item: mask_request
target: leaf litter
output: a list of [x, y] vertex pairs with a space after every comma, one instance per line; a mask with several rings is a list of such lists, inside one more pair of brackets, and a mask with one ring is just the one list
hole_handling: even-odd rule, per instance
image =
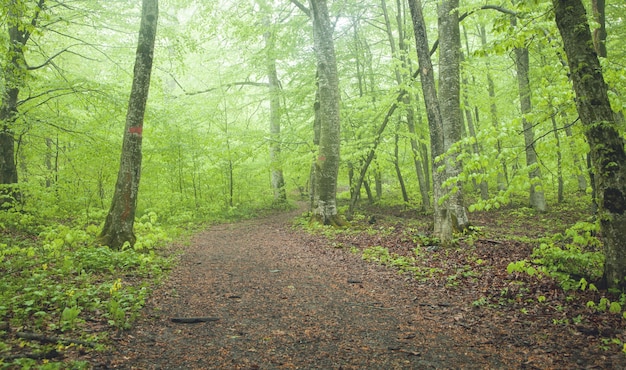
[[[214, 226], [196, 235], [190, 246], [180, 246], [182, 253], [179, 263], [165, 283], [153, 292], [133, 329], [123, 332], [109, 352], [88, 354], [95, 369], [400, 369], [459, 368], [470, 369], [515, 368], [541, 369], [562, 368], [626, 368], [626, 357], [610, 338], [624, 338], [624, 320], [612, 315], [591, 312], [584, 304], [572, 303], [554, 281], [507, 274], [506, 267], [509, 262], [529, 257], [533, 245], [524, 242], [484, 237], [454, 248], [424, 248], [417, 258], [421, 271], [400, 273], [392, 267], [365, 261], [361, 254], [366, 247], [381, 246], [398, 255], [414, 257], [415, 241], [405, 236], [429, 231], [407, 229], [402, 221], [375, 225], [385, 233], [350, 232], [327, 235], [306, 232], [291, 226], [296, 213], [286, 213], [233, 224]], [[183, 325], [170, 321], [173, 317], [212, 318], [217, 320]], [[477, 223], [485, 225], [494, 224], [491, 214], [476, 215]], [[538, 304], [536, 298], [541, 295], [546, 300]], [[571, 317], [579, 317], [578, 323], [572, 322]]]

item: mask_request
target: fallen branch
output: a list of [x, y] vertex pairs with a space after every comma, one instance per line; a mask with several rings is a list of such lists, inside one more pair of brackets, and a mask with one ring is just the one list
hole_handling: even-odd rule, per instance
[[4, 361], [11, 361], [22, 358], [27, 358], [37, 360], [52, 359], [60, 357], [62, 355], [55, 349], [49, 351], [38, 353], [26, 353], [7, 356], [0, 358]]
[[96, 347], [94, 343], [81, 340], [60, 338], [55, 336], [48, 336], [40, 334], [25, 332], [17, 332], [16, 335], [18, 338], [35, 341], [38, 341], [42, 343], [60, 343], [65, 345], [74, 344], [81, 345], [89, 347]]
[[175, 318], [171, 318], [171, 322], [178, 323], [194, 323], [207, 322], [218, 321], [219, 319], [220, 318], [210, 317], [173, 317]]
[[497, 240], [487, 239], [482, 238], [477, 240], [479, 241], [495, 244], [502, 244], [502, 242]]

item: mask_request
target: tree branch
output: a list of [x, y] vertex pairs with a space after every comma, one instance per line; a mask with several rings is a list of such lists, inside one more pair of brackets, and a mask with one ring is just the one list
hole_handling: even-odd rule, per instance
[[[479, 10], [494, 10], [516, 17], [520, 15], [516, 12], [503, 7], [494, 5], [484, 5], [479, 8], [465, 13], [459, 16], [459, 22], [462, 22], [466, 18], [474, 13]], [[434, 43], [430, 51], [430, 55], [433, 55], [437, 49], [439, 44], [438, 38]]]
[[[78, 45], [80, 44], [74, 44], [76, 45], [71, 45], [64, 49], [58, 52], [50, 57], [45, 61], [41, 64], [37, 66], [27, 66], [27, 70], [36, 70], [44, 67], [50, 63], [52, 62], [52, 60], [64, 53], [69, 51], [70, 48]], [[72, 54], [83, 57], [83, 56], [77, 53], [72, 53]], [[85, 57], [83, 58], [90, 59], [86, 57]]]
[[[262, 87], [269, 87], [269, 84], [264, 82], [257, 82], [245, 81], [243, 82], [235, 82], [226, 84], [216, 87], [211, 88], [204, 90], [193, 92], [187, 92], [184, 88], [185, 95], [189, 95], [189, 96], [202, 94], [217, 90], [218, 89], [224, 87], [229, 88], [235, 86], [245, 86], [243, 85]], [[181, 88], [182, 89], [181, 85], [177, 83]]]
[[291, 2], [295, 5], [301, 10], [309, 17], [311, 17], [311, 13], [309, 9], [304, 5], [297, 0], [291, 0]]

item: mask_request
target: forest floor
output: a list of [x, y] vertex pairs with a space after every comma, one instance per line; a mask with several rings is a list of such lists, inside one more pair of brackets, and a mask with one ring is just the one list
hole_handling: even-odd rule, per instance
[[[431, 368], [504, 369], [626, 368], [626, 357], [621, 348], [626, 326], [621, 316], [592, 310], [584, 305], [587, 300], [598, 299], [599, 292], [565, 292], [547, 279], [532, 279], [507, 273], [507, 263], [528, 257], [536, 243], [505, 238], [499, 227], [517, 231], [529, 240], [545, 232], [541, 215], [530, 217], [531, 224], [503, 222], [498, 212], [472, 214], [474, 224], [482, 227], [482, 234], [470, 240], [461, 240], [456, 248], [423, 247], [421, 266], [408, 273], [398, 273], [397, 268], [363, 260], [363, 251], [372, 246], [387, 247], [399, 256], [417, 246], [415, 240], [406, 236], [426, 232], [405, 222], [402, 215], [377, 215], [375, 219], [363, 220], [360, 231], [340, 232], [326, 231], [308, 232], [301, 227], [294, 227], [294, 220], [301, 212], [293, 211], [236, 223], [213, 226], [195, 236], [189, 244], [172, 247], [181, 253], [179, 262], [166, 281], [153, 292], [133, 329], [121, 332], [115, 337], [110, 351], [84, 354], [95, 369], [427, 369]], [[213, 318], [217, 320], [192, 323], [176, 323], [171, 318]], [[560, 221], [567, 224], [567, 214]]]

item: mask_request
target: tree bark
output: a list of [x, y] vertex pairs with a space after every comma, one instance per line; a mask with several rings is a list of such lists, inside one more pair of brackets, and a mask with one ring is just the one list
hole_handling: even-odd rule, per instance
[[437, 171], [436, 158], [444, 153], [444, 138], [442, 117], [435, 84], [434, 71], [430, 55], [424, 19], [420, 0], [409, 0], [409, 8], [411, 13], [419, 66], [419, 72], [426, 108], [429, 126], [431, 149], [433, 184], [434, 206], [434, 235], [441, 239], [442, 244], [448, 244], [452, 241], [453, 233], [458, 228], [454, 223], [448, 208], [448, 203], [444, 196], [443, 184], [446, 178], [446, 171]]
[[136, 240], [133, 230], [141, 171], [142, 153], [142, 139], [143, 123], [150, 83], [156, 34], [158, 14], [158, 0], [143, 0], [140, 25], [134, 70], [133, 81], [128, 106], [119, 171], [111, 206], [102, 231], [99, 237], [99, 242], [112, 248], [118, 249], [128, 242], [132, 247]]
[[[499, 122], [496, 101], [495, 88], [495, 84], [491, 75], [491, 70], [489, 60], [487, 57], [485, 61], [486, 71], [486, 75], [488, 87], [488, 92], [490, 104], [490, 117], [492, 125], [495, 129], [496, 135], [499, 130]], [[497, 172], [497, 182], [498, 190], [502, 192], [505, 191], [508, 185], [508, 177], [506, 160], [503, 158], [502, 151], [502, 145], [501, 141], [498, 137], [496, 140], [496, 147], [502, 170]], [[482, 48], [486, 48], [487, 43], [485, 26], [481, 24], [478, 31], [480, 36]]]
[[339, 100], [339, 89], [337, 68], [332, 31], [326, 0], [310, 0], [310, 11], [313, 21], [315, 52], [317, 59], [320, 121], [319, 149], [315, 165], [316, 186], [313, 213], [314, 219], [324, 224], [339, 225], [344, 224], [338, 216], [336, 200], [337, 182], [340, 158], [340, 123]]
[[587, 20], [586, 11], [581, 0], [553, 0], [556, 22], [562, 38], [567, 58], [574, 90], [576, 94], [576, 105], [584, 131], [590, 146], [590, 155], [595, 177], [599, 218], [604, 246], [605, 261], [603, 281], [609, 288], [626, 289], [626, 154], [624, 148], [625, 143], [618, 129], [616, 116], [611, 108], [608, 96], [608, 87], [604, 80], [599, 60], [593, 48], [592, 36]]
[[402, 197], [405, 204], [408, 204], [410, 200], [409, 199], [404, 180], [402, 175], [401, 170], [399, 163], [399, 135], [398, 131], [400, 126], [399, 123], [396, 127], [396, 132], [394, 136], [394, 153], [393, 162], [395, 170], [401, 190]]
[[[446, 180], [456, 177], [461, 173], [461, 165], [458, 156], [460, 149], [453, 149], [454, 145], [461, 141], [463, 126], [461, 113], [460, 90], [460, 50], [461, 46], [459, 20], [458, 12], [459, 0], [442, 0], [438, 7], [439, 39], [440, 46], [439, 55], [439, 100], [443, 131], [444, 143], [443, 148], [446, 155], [445, 161], [446, 175]], [[448, 208], [455, 233], [464, 230], [469, 226], [469, 220], [464, 203], [462, 183], [457, 180], [446, 189], [449, 197]]]
[[[274, 41], [272, 31], [269, 30], [264, 33], [265, 44], [267, 57], [267, 64], [269, 91], [270, 109], [270, 157], [271, 185], [276, 203], [282, 203], [286, 202], [286, 196], [285, 185], [282, 167], [281, 154], [281, 138], [280, 134], [281, 128], [280, 95], [280, 88], [276, 66], [276, 59], [274, 53]], [[266, 21], [266, 26], [270, 26], [269, 21]]]
[[[542, 212], [546, 211], [546, 203], [544, 194], [541, 188], [541, 173], [534, 144], [534, 131], [532, 123], [527, 120], [525, 116], [532, 111], [531, 93], [529, 75], [529, 52], [527, 47], [518, 47], [514, 49], [520, 101], [520, 107], [522, 115], [523, 133], [525, 145], [526, 164], [529, 169], [529, 180], [530, 184], [529, 195], [529, 203], [532, 208]], [[516, 19], [514, 16], [511, 22], [513, 26], [516, 26]]]
[[[387, 9], [386, 0], [381, 0], [381, 6], [383, 13], [388, 38], [392, 55], [392, 57], [400, 60], [400, 64], [396, 64], [394, 69], [397, 85], [402, 89], [404, 84], [411, 82], [411, 76], [408, 70], [408, 64], [406, 59], [407, 51], [407, 45], [405, 39], [402, 11], [400, 0], [396, 0], [396, 23], [398, 34], [398, 46], [396, 49], [396, 43], [394, 38], [390, 20]], [[416, 102], [412, 95], [408, 92], [402, 96], [402, 102], [406, 111], [407, 126], [410, 134], [410, 140], [415, 170], [418, 181], [422, 202], [422, 208], [426, 209], [430, 208], [430, 204], [429, 185], [426, 180], [420, 158], [419, 148], [417, 140], [414, 105]], [[403, 198], [406, 198], [403, 193]]]
[[27, 71], [27, 65], [24, 54], [25, 49], [32, 33], [31, 29], [37, 25], [40, 14], [45, 4], [44, 0], [39, 0], [34, 14], [26, 25], [23, 19], [25, 16], [20, 8], [24, 5], [16, 0], [11, 0], [8, 4], [7, 18], [8, 30], [8, 46], [6, 63], [3, 69], [4, 85], [4, 92], [1, 97], [0, 110], [0, 185], [9, 185], [9, 187], [0, 189], [0, 204], [14, 201], [18, 194], [11, 186], [18, 183], [18, 175], [15, 160], [15, 148], [14, 127], [18, 114], [18, 97], [21, 89], [24, 85]]

